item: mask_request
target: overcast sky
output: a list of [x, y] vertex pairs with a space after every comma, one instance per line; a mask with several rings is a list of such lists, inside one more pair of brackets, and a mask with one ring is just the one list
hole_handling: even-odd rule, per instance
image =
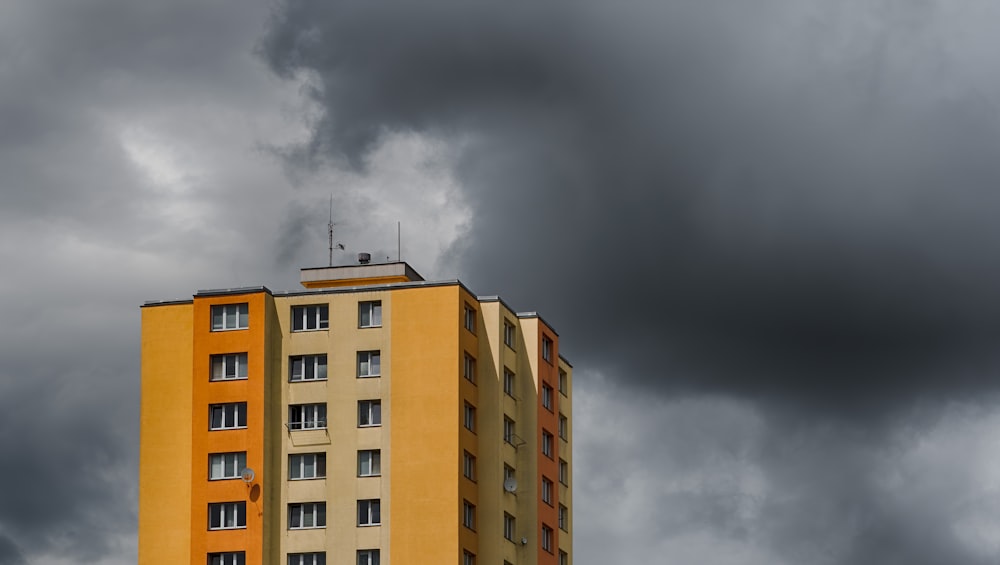
[[556, 327], [575, 370], [575, 562], [734, 565], [988, 564], [1000, 561], [1000, 227], [1000, 8], [993, 0], [720, 0], [487, 2], [188, 0], [9, 0], [0, 6], [0, 481], [0, 565], [134, 564], [136, 547], [140, 304], [147, 299], [186, 298], [199, 289], [264, 284], [275, 290], [297, 289], [298, 267], [324, 265], [330, 197], [345, 264], [357, 252], [396, 256], [396, 221], [402, 224], [402, 256], [427, 278], [459, 278], [481, 295], [499, 294], [518, 310], [537, 310]]

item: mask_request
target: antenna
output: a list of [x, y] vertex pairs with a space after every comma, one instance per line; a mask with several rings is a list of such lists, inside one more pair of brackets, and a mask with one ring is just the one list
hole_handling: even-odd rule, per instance
[[401, 223], [397, 220], [397, 262], [401, 262]]
[[506, 492], [511, 493], [515, 493], [517, 489], [517, 482], [516, 478], [512, 477], [508, 477], [508, 478], [504, 480], [503, 487]]
[[334, 244], [333, 230], [334, 232], [334, 223], [332, 220], [332, 212], [333, 204], [332, 193], [330, 199], [330, 208], [328, 225], [329, 247], [329, 261], [328, 266], [332, 267], [333, 253], [334, 247], [340, 250], [344, 250], [343, 244], [339, 243]]

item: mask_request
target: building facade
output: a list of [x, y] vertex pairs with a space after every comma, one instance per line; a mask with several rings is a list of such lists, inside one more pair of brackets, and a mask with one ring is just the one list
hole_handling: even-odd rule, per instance
[[200, 291], [190, 300], [146, 303], [142, 309], [142, 375], [139, 526], [139, 564], [280, 565], [356, 564], [565, 565], [572, 564], [572, 367], [559, 353], [559, 335], [536, 313], [516, 313], [497, 297], [477, 297], [458, 281], [426, 282], [404, 262], [301, 270], [304, 290], [278, 293], [264, 287]]

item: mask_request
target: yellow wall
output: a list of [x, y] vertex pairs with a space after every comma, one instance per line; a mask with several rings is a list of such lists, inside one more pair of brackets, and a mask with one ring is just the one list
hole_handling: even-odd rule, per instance
[[456, 563], [459, 538], [461, 503], [458, 486], [460, 476], [459, 467], [453, 457], [460, 457], [459, 438], [461, 411], [459, 396], [459, 368], [462, 361], [458, 345], [461, 303], [457, 286], [400, 289], [393, 292], [391, 338], [393, 347], [391, 395], [393, 399], [392, 427], [390, 431], [392, 480], [389, 488], [392, 496], [392, 530], [390, 534], [393, 564], [398, 565], [422, 565], [430, 563]]
[[138, 564], [186, 563], [190, 555], [191, 452], [190, 448], [191, 408], [192, 304], [182, 304], [145, 307], [141, 310], [142, 319], [141, 422], [139, 496], [139, 547]]

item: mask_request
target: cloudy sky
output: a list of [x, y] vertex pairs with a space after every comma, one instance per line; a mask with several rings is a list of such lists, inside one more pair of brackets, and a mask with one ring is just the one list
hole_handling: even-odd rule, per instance
[[396, 222], [402, 222], [402, 256], [427, 278], [460, 278], [477, 293], [501, 295], [518, 310], [538, 310], [560, 331], [563, 351], [576, 367], [575, 563], [695, 563], [707, 565], [985, 564], [1000, 561], [1000, 105], [1000, 5], [991, 0], [768, 0], [554, 1], [525, 4], [446, 1], [323, 2], [242, 0], [9, 0], [0, 4], [0, 479], [0, 565], [134, 563], [136, 547], [140, 303], [189, 296], [199, 289], [264, 284], [274, 289], [296, 289], [298, 267], [324, 265], [330, 197], [345, 262], [357, 251], [396, 255]]

